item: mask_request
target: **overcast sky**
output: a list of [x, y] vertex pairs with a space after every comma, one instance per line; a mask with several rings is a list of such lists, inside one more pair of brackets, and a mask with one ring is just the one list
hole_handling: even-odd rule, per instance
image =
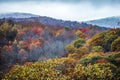
[[18, 12], [31, 13], [43, 16], [53, 17], [54, 18], [66, 20], [81, 21], [91, 20], [96, 19], [112, 16], [116, 16], [120, 15], [120, 0], [0, 0], [0, 13]]

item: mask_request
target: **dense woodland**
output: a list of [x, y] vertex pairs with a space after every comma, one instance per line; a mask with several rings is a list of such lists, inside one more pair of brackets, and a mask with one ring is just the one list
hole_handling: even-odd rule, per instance
[[114, 29], [103, 29], [94, 25], [89, 26], [81, 28], [82, 27], [74, 29], [68, 26], [53, 26], [39, 23], [25, 22], [15, 22], [9, 19], [8, 20], [4, 19], [0, 20], [0, 78], [3, 80], [120, 80], [120, 48], [120, 28]]

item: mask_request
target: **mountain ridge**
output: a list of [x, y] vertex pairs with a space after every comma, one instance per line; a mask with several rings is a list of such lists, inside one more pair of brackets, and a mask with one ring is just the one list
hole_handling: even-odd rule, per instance
[[[82, 22], [67, 20], [57, 19], [45, 16], [35, 15], [36, 14], [27, 13], [13, 12], [15, 13], [10, 13], [0, 14], [0, 19], [6, 18], [9, 19], [9, 18], [14, 20], [15, 21], [28, 21], [26, 20], [30, 21], [30, 20], [35, 22], [36, 20], [41, 23], [43, 24], [47, 24], [53, 26], [62, 26], [74, 28], [81, 28], [85, 27], [83, 28], [90, 26], [95, 25], [87, 22]], [[103, 28], [104, 27], [105, 29], [106, 26], [99, 26]]]
[[37, 15], [29, 13], [23, 13], [15, 12], [13, 13], [2, 13], [0, 14], [0, 18], [26, 18], [35, 17], [39, 17], [39, 15]]
[[119, 25], [120, 21], [120, 16], [113, 16], [111, 17], [103, 18], [94, 20], [86, 21], [86, 23], [100, 26], [111, 28], [116, 28], [114, 27], [119, 28], [120, 27], [120, 23]]
[[19, 13], [15, 12], [17, 13], [10, 13], [4, 14], [0, 14], [0, 19], [6, 18], [7, 19], [13, 19], [15, 21], [25, 21], [23, 20], [27, 21], [25, 20], [31, 21], [29, 20], [33, 21], [37, 21], [36, 20], [41, 23], [43, 24], [47, 24], [53, 26], [64, 26], [68, 27], [68, 26], [72, 28], [84, 27], [88, 26], [88, 24], [81, 22], [67, 20], [57, 19], [45, 16], [33, 15], [35, 14], [27, 13]]

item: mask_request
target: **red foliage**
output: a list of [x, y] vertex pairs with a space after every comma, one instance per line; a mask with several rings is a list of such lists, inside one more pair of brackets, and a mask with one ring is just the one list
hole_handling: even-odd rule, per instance
[[83, 28], [80, 30], [84, 33], [85, 33], [89, 30], [87, 28]]
[[40, 28], [38, 28], [34, 27], [33, 30], [35, 34], [40, 34], [43, 30]]
[[109, 63], [104, 59], [100, 59], [96, 62], [99, 63]]
[[21, 31], [16, 35], [19, 37], [20, 37], [26, 33], [22, 31]]

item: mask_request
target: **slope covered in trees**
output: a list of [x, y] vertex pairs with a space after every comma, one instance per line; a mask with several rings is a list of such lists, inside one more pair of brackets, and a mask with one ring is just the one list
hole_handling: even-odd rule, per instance
[[[57, 80], [99, 80], [97, 79], [104, 80], [119, 80], [120, 78], [120, 74], [119, 76], [120, 69], [119, 65], [120, 61], [119, 59], [120, 57], [120, 53], [116, 53], [105, 56], [104, 56], [99, 53], [90, 53], [89, 55], [85, 55], [83, 58], [77, 59], [71, 55], [65, 58], [58, 58], [50, 60], [43, 61], [39, 62], [34, 62], [36, 63], [29, 62], [25, 64], [22, 66], [17, 65], [13, 66], [11, 70], [4, 76], [3, 80], [11, 80], [15, 79], [22, 80], [27, 80], [31, 79], [38, 80]], [[111, 58], [112, 56], [113, 58], [113, 59]], [[88, 61], [87, 62], [87, 63], [84, 62]]]
[[92, 39], [90, 46], [92, 47], [97, 46], [101, 46], [104, 50], [105, 52], [112, 51], [119, 51], [120, 49], [120, 38], [119, 40], [120, 34], [120, 29], [118, 28], [116, 29], [112, 29], [108, 31], [100, 33], [101, 34], [96, 34]]
[[52, 27], [51, 25], [47, 25], [39, 23], [30, 23], [25, 21], [23, 22], [17, 22], [17, 23], [11, 20], [2, 20], [0, 24], [0, 43], [0, 56], [0, 77], [4, 80], [17, 80], [15, 79], [22, 80], [100, 80], [119, 80], [120, 78], [120, 74], [119, 76], [120, 70], [120, 42], [120, 29], [112, 29], [105, 31], [103, 29], [99, 28], [96, 26], [90, 26], [86, 28], [80, 28], [74, 29], [70, 27], [62, 26], [56, 27], [58, 26]]

